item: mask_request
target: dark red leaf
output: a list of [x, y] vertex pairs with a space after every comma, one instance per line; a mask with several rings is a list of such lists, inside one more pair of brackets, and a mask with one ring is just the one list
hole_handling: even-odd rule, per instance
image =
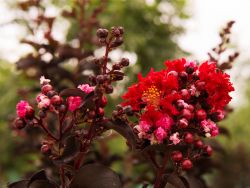
[[70, 185], [70, 188], [120, 188], [122, 187], [120, 179], [118, 175], [113, 171], [107, 167], [103, 165], [99, 164], [88, 164], [84, 166], [77, 172]]

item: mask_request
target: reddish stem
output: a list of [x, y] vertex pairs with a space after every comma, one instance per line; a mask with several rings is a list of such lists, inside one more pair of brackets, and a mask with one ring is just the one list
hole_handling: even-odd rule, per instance
[[56, 141], [58, 141], [58, 137], [57, 139], [47, 128], [43, 123], [43, 121], [41, 119], [35, 118], [39, 123], [44, 131], [46, 132], [48, 136]]
[[165, 170], [167, 164], [168, 158], [168, 153], [166, 153], [163, 159], [162, 165], [158, 170], [157, 174], [156, 175], [156, 180], [154, 186], [154, 188], [161, 188], [161, 182], [162, 176]]
[[60, 174], [61, 180], [62, 188], [66, 188], [65, 183], [65, 177], [64, 168], [62, 164], [60, 167]]

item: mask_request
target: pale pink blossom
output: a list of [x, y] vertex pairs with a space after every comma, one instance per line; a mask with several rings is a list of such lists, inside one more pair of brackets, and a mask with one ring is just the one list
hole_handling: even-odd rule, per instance
[[209, 120], [204, 120], [202, 121], [201, 122], [201, 126], [205, 132], [206, 133], [210, 133], [211, 136], [217, 136], [219, 134], [219, 130], [217, 126], [213, 121]]
[[141, 131], [146, 132], [148, 132], [150, 129], [151, 125], [146, 121], [141, 121], [139, 122], [139, 126], [141, 130]]
[[161, 127], [159, 127], [155, 130], [154, 134], [158, 142], [158, 143], [162, 143], [164, 139], [165, 137], [166, 139], [167, 134], [165, 130]]
[[77, 87], [83, 91], [88, 94], [89, 93], [93, 91], [94, 89], [94, 87], [89, 85], [90, 84], [84, 84], [80, 85]]
[[180, 141], [179, 137], [179, 133], [177, 132], [173, 134], [172, 134], [169, 139], [170, 140], [172, 141], [174, 145], [178, 144]]
[[52, 81], [49, 79], [47, 79], [43, 76], [41, 76], [40, 79], [40, 84], [43, 85], [47, 84]]

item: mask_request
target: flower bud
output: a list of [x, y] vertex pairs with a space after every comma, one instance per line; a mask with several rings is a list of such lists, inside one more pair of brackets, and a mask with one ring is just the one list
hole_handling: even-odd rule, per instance
[[105, 107], [106, 106], [108, 101], [106, 96], [104, 94], [102, 97], [100, 106], [103, 107]]
[[184, 118], [183, 118], [179, 120], [178, 120], [177, 124], [180, 128], [184, 128], [188, 127], [188, 120]]
[[104, 83], [104, 79], [103, 75], [98, 75], [96, 78], [98, 84], [103, 84]]
[[203, 144], [204, 145], [202, 141], [200, 140], [196, 140], [194, 143], [194, 145], [198, 148], [203, 148]]
[[50, 99], [51, 98], [58, 93], [53, 90], [52, 90], [48, 92], [47, 95]]
[[173, 153], [172, 151], [171, 157], [174, 162], [180, 162], [183, 158], [183, 156], [181, 152], [179, 151], [174, 151]]
[[101, 29], [98, 29], [96, 33], [97, 35], [97, 37], [102, 38], [106, 38], [108, 35], [108, 30], [106, 29], [99, 28]]
[[44, 154], [48, 154], [52, 151], [51, 150], [48, 144], [43, 144], [41, 147], [41, 152]]
[[211, 156], [213, 152], [213, 150], [211, 146], [209, 145], [207, 146], [205, 146], [205, 151], [208, 156]]
[[46, 116], [46, 112], [42, 110], [41, 109], [38, 113], [38, 116], [41, 118], [45, 118]]
[[109, 85], [105, 87], [105, 93], [108, 94], [112, 93], [113, 92], [113, 88], [112, 85]]
[[180, 93], [181, 95], [184, 100], [188, 100], [191, 96], [188, 90], [187, 89], [183, 89], [179, 92], [182, 92]]
[[184, 137], [184, 140], [185, 142], [190, 144], [193, 143], [194, 139], [193, 135], [190, 133], [186, 133]]
[[49, 91], [53, 90], [53, 87], [49, 84], [47, 84], [41, 87], [43, 88], [41, 89], [42, 93], [46, 95]]
[[60, 105], [58, 109], [60, 113], [61, 112], [62, 113], [66, 111], [66, 106], [62, 104], [63, 105]]
[[206, 119], [207, 115], [205, 111], [203, 109], [199, 109], [201, 110], [196, 111], [196, 115], [197, 119], [201, 121], [202, 120]]
[[31, 106], [27, 106], [26, 109], [26, 118], [30, 119], [34, 118], [34, 110]]
[[192, 162], [190, 161], [192, 160], [186, 159], [184, 161], [183, 159], [182, 166], [183, 170], [188, 170], [192, 168], [193, 166]]
[[122, 58], [120, 63], [121, 63], [122, 66], [128, 66], [129, 64], [129, 59], [127, 58]]
[[103, 108], [99, 108], [98, 110], [98, 114], [101, 116], [104, 116], [104, 109]]
[[18, 117], [19, 118], [16, 118], [14, 123], [15, 127], [15, 128], [19, 129], [23, 129], [25, 127], [25, 123], [22, 119]]
[[184, 72], [180, 72], [179, 75], [180, 79], [183, 81], [187, 81], [188, 77], [188, 74], [187, 73], [183, 71]]
[[111, 42], [110, 46], [111, 48], [115, 48], [121, 45], [122, 43], [123, 45], [123, 37], [118, 37], [113, 41]]
[[62, 102], [62, 98], [58, 95], [54, 95], [51, 99], [51, 103], [55, 105], [60, 105]]
[[189, 120], [193, 118], [193, 115], [191, 111], [187, 109], [183, 109], [182, 112], [182, 117], [187, 118], [185, 119]]

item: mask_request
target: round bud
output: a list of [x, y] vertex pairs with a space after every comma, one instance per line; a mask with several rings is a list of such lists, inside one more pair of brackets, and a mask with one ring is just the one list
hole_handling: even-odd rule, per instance
[[60, 113], [61, 111], [62, 113], [66, 111], [66, 106], [62, 104], [63, 105], [60, 105], [58, 109]]
[[103, 108], [99, 108], [98, 110], [98, 114], [101, 116], [104, 116], [104, 109]]
[[205, 89], [205, 82], [201, 81], [196, 81], [195, 86], [196, 84], [196, 88], [200, 91]]
[[182, 117], [187, 118], [185, 119], [189, 120], [193, 118], [193, 115], [191, 111], [187, 109], [183, 109], [182, 112]]
[[134, 115], [133, 114], [133, 111], [131, 106], [129, 104], [127, 107], [126, 105], [123, 109], [123, 112], [130, 116]]
[[95, 85], [97, 82], [96, 77], [94, 75], [90, 75], [89, 77], [89, 81]]
[[180, 128], [184, 128], [188, 127], [188, 120], [184, 118], [183, 118], [179, 120], [178, 120], [177, 124]]
[[179, 92], [182, 92], [180, 93], [181, 95], [184, 100], [188, 100], [191, 96], [188, 90], [187, 89], [183, 89]]
[[47, 95], [50, 99], [51, 98], [55, 95], [58, 94], [54, 91], [52, 90], [48, 92]]
[[106, 96], [104, 94], [102, 97], [100, 106], [103, 107], [105, 107], [106, 106], [108, 101]]
[[58, 95], [54, 95], [51, 99], [51, 103], [55, 105], [60, 105], [62, 102], [62, 98]]
[[180, 110], [184, 109], [184, 101], [182, 100], [177, 100], [176, 105], [177, 109]]
[[208, 156], [211, 156], [213, 152], [213, 150], [211, 146], [209, 145], [207, 146], [205, 146], [205, 151]]
[[98, 75], [96, 78], [98, 84], [103, 84], [104, 83], [104, 79], [103, 75]]
[[194, 72], [194, 68], [191, 66], [187, 66], [185, 69], [188, 74], [192, 74]]
[[169, 76], [173, 76], [177, 77], [178, 75], [179, 74], [175, 71], [171, 71], [166, 75]]
[[47, 84], [41, 87], [43, 88], [41, 89], [42, 93], [46, 95], [49, 91], [53, 90], [53, 87], [49, 84]]
[[91, 110], [93, 111], [89, 111], [88, 113], [88, 117], [91, 119], [94, 118], [96, 114], [95, 111]]
[[112, 85], [109, 85], [105, 87], [105, 90], [106, 94], [109, 94], [113, 92], [113, 88]]
[[203, 144], [204, 145], [202, 141], [200, 140], [196, 140], [194, 143], [194, 145], [198, 148], [203, 148]]
[[182, 81], [187, 81], [188, 77], [188, 74], [185, 72], [183, 71], [179, 73], [179, 76]]
[[43, 144], [41, 147], [41, 152], [44, 154], [49, 154], [51, 150], [48, 144]]
[[202, 120], [206, 119], [207, 115], [205, 111], [206, 110], [201, 109], [197, 111], [196, 110], [196, 115], [197, 119], [201, 121]]
[[121, 63], [122, 66], [128, 66], [129, 64], [129, 59], [127, 58], [122, 58], [120, 63]]
[[190, 170], [193, 166], [192, 162], [190, 161], [192, 160], [186, 159], [182, 161], [182, 169], [185, 170]]
[[25, 123], [22, 119], [18, 118], [16, 118], [14, 123], [15, 127], [15, 128], [19, 129], [23, 129], [25, 127]]
[[112, 67], [113, 70], [120, 70], [121, 68], [120, 64], [114, 64]]
[[46, 112], [42, 110], [41, 109], [38, 113], [39, 117], [41, 118], [45, 118], [46, 116]]
[[171, 157], [174, 162], [180, 162], [183, 158], [183, 156], [181, 152], [179, 151], [175, 151], [171, 153]]
[[34, 117], [34, 113], [35, 113], [33, 108], [31, 106], [27, 106], [26, 109], [26, 118], [31, 119]]
[[121, 35], [124, 33], [124, 28], [120, 26], [119, 25], [118, 30], [119, 30]]
[[195, 72], [193, 72], [192, 75], [192, 79], [194, 80], [198, 80], [199, 78], [198, 74]]
[[113, 41], [111, 42], [110, 46], [111, 48], [115, 48], [119, 46], [123, 43], [123, 37], [118, 37]]
[[101, 29], [98, 29], [96, 33], [97, 35], [97, 37], [102, 38], [106, 38], [108, 35], [108, 30], [106, 29], [99, 28]]
[[193, 135], [190, 133], [186, 133], [184, 137], [184, 140], [185, 142], [190, 144], [193, 143], [194, 139]]

